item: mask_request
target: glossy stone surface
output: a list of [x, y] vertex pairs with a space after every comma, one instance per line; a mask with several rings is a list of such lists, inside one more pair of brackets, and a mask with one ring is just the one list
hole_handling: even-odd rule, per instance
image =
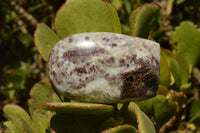
[[82, 33], [73, 35], [63, 39], [56, 44], [52, 50], [49, 59], [48, 66], [50, 78], [60, 93], [71, 99], [83, 102], [108, 103], [113, 103], [135, 101], [146, 99], [155, 96], [157, 91], [159, 81], [160, 61], [160, 47], [158, 43], [152, 41], [120, 34], [103, 32], [91, 32], [89, 33]]

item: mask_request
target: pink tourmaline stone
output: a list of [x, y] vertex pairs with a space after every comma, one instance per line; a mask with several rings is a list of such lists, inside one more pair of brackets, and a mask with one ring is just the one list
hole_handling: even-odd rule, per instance
[[113, 103], [135, 101], [146, 99], [155, 96], [157, 91], [159, 81], [160, 59], [160, 47], [158, 43], [144, 39], [120, 34], [103, 32], [88, 33], [79, 33], [65, 38], [57, 43], [52, 50], [49, 59], [48, 66], [50, 78], [60, 93], [71, 99], [83, 102], [108, 103]]

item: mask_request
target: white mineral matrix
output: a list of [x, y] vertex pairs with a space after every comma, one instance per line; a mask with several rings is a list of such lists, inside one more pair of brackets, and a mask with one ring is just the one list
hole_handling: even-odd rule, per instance
[[113, 103], [133, 101], [143, 100], [155, 96], [157, 92], [159, 82], [160, 60], [160, 45], [156, 42], [136, 37], [133, 37], [121, 34], [105, 32], [91, 32], [87, 33], [81, 33], [70, 36], [59, 41], [54, 47], [51, 52], [48, 63], [48, 67], [50, 78], [58, 91], [68, 98], [76, 101], [98, 103]]

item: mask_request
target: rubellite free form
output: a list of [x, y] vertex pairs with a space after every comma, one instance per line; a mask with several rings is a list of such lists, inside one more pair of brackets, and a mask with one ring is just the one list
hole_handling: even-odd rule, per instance
[[88, 33], [81, 33], [70, 36], [59, 41], [53, 48], [50, 55], [48, 63], [48, 67], [50, 78], [59, 92], [70, 99], [83, 102], [104, 103], [113, 103], [133, 101], [143, 100], [155, 96], [157, 91], [159, 82], [160, 60], [160, 46], [158, 43], [144, 39], [115, 33], [101, 32], [90, 32]]

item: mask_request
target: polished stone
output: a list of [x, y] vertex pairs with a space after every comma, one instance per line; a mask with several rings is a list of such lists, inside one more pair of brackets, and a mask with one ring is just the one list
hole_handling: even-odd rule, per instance
[[83, 102], [106, 103], [113, 103], [133, 101], [143, 100], [155, 96], [157, 91], [159, 81], [160, 61], [160, 46], [158, 43], [144, 39], [120, 34], [104, 32], [93, 32], [88, 33], [79, 33], [65, 38], [57, 43], [52, 50], [49, 58], [48, 67], [50, 78], [57, 90], [65, 96], [71, 99]]

